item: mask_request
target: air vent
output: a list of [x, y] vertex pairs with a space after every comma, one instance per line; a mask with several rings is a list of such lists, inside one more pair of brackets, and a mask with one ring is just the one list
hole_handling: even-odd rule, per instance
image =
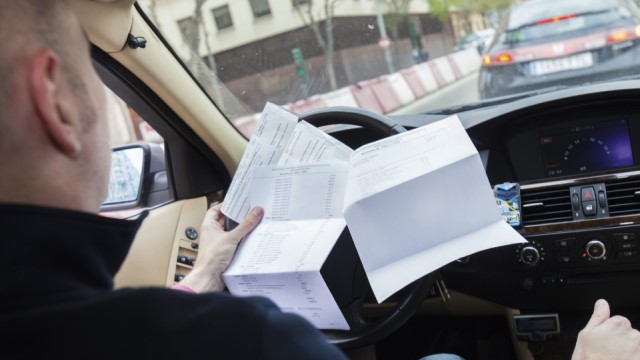
[[618, 179], [605, 182], [610, 216], [615, 216], [636, 214], [640, 213], [640, 179], [630, 179]]
[[537, 225], [567, 221], [573, 220], [570, 196], [570, 192], [569, 188], [562, 188], [560, 189], [521, 189], [522, 215], [522, 219], [523, 225]]

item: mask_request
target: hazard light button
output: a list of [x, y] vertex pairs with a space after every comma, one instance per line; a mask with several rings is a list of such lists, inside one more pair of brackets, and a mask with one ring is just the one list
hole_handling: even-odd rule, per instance
[[583, 203], [587, 201], [594, 201], [596, 200], [596, 196], [593, 187], [582, 187], [581, 190], [581, 199]]

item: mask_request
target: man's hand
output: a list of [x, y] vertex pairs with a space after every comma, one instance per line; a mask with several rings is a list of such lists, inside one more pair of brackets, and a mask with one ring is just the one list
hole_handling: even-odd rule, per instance
[[242, 222], [234, 229], [228, 232], [224, 231], [224, 221], [225, 217], [220, 210], [222, 205], [220, 204], [208, 210], [200, 230], [200, 245], [194, 268], [179, 284], [189, 287], [198, 293], [224, 290], [225, 286], [221, 276], [228, 267], [242, 238], [254, 229], [262, 219], [263, 209], [259, 207], [253, 208]]
[[640, 359], [640, 332], [632, 328], [629, 320], [621, 316], [610, 317], [610, 309], [608, 304], [605, 300], [601, 299], [595, 303], [593, 315], [586, 326], [579, 334], [572, 358], [572, 360], [597, 359]]

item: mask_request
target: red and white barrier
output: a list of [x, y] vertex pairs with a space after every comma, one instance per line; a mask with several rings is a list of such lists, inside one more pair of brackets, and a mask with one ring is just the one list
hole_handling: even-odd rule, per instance
[[332, 107], [335, 106], [360, 107], [359, 106], [350, 88], [346, 87], [326, 94], [320, 95], [322, 99], [327, 105]]
[[463, 75], [455, 62], [454, 63], [453, 56], [451, 55], [447, 55], [446, 58], [455, 76], [456, 80], [457, 80], [463, 77]]
[[375, 95], [371, 86], [371, 81], [364, 81], [349, 87], [353, 96], [355, 99], [359, 107], [376, 113], [383, 114], [384, 111], [376, 96]]
[[481, 57], [474, 47], [463, 51], [457, 52], [451, 55], [452, 59], [460, 70], [463, 76], [468, 74], [479, 69], [481, 65]]
[[429, 64], [427, 63], [424, 63], [414, 66], [417, 75], [428, 93], [435, 91], [440, 87]]
[[301, 100], [291, 105], [291, 110], [296, 113], [301, 114], [314, 110], [326, 107], [328, 106], [323, 99], [318, 94], [307, 99]]
[[421, 80], [418, 74], [418, 70], [417, 66], [412, 66], [411, 68], [402, 70], [400, 72], [411, 89], [414, 94], [416, 98], [421, 98], [427, 95], [428, 91]]
[[388, 76], [387, 79], [399, 100], [402, 105], [406, 105], [415, 101], [416, 100], [416, 96], [406, 81], [404, 77], [401, 73], [395, 73]]
[[389, 81], [387, 76], [382, 76], [378, 78], [371, 81], [371, 87], [375, 96], [380, 104], [384, 114], [391, 112], [397, 109], [403, 105], [396, 92]]
[[455, 74], [447, 58], [445, 57], [442, 57], [431, 60], [439, 72], [446, 84], [453, 83], [456, 79]]

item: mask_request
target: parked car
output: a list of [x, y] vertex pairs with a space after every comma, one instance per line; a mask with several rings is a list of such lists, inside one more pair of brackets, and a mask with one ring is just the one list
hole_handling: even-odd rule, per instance
[[476, 48], [481, 55], [486, 49], [487, 49], [491, 42], [495, 34], [495, 29], [490, 28], [488, 29], [482, 30], [471, 33], [462, 37], [454, 47], [454, 51], [459, 51], [464, 50], [470, 48]]
[[640, 13], [635, 3], [627, 0], [569, 0], [565, 1], [543, 0], [530, 0], [512, 7], [498, 30], [497, 39], [484, 56], [479, 81], [480, 96], [487, 98], [556, 86], [576, 85], [637, 74], [640, 63]]

